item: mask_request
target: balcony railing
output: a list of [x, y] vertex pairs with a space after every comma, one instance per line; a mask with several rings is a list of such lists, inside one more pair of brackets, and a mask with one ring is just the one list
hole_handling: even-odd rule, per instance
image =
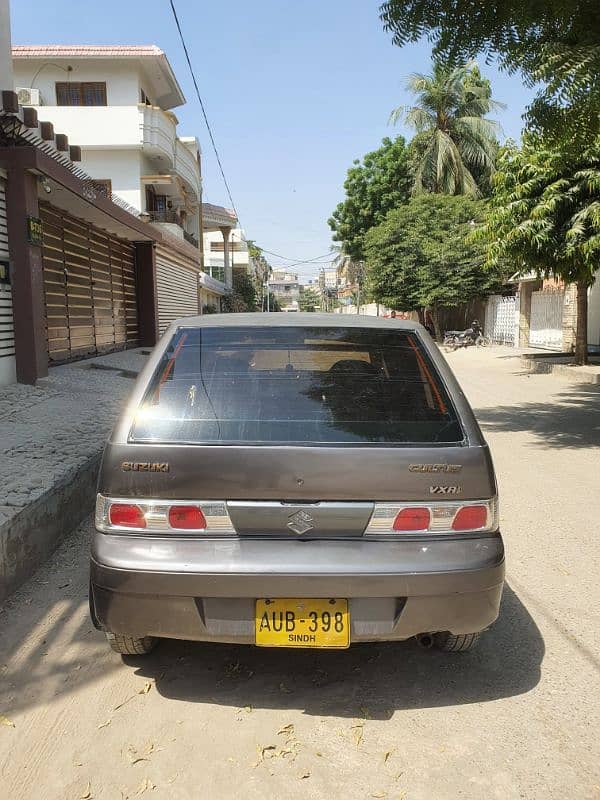
[[197, 238], [192, 234], [184, 230], [183, 231], [183, 235], [185, 240], [192, 245], [197, 248], [199, 247], [199, 243]]
[[173, 223], [179, 225], [181, 228], [181, 222], [176, 212], [171, 210], [166, 210], [162, 211], [149, 211], [152, 222]]
[[184, 239], [194, 247], [199, 248], [199, 243], [197, 238], [192, 234], [188, 232], [183, 228], [181, 220], [175, 211], [171, 210], [166, 210], [162, 211], [149, 211], [151, 222], [176, 224], [181, 230]]

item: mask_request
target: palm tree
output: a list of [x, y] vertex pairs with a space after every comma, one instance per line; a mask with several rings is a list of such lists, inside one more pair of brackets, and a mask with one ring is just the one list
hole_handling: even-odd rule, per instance
[[395, 123], [402, 119], [417, 131], [413, 144], [416, 158], [413, 194], [420, 194], [427, 191], [449, 194], [481, 195], [479, 183], [487, 181], [494, 169], [499, 124], [485, 117], [491, 110], [504, 107], [492, 99], [489, 80], [483, 78], [476, 64], [472, 62], [460, 67], [450, 67], [440, 62], [434, 62], [432, 75], [412, 74], [407, 82], [407, 87], [416, 97], [416, 104], [409, 108], [399, 107], [391, 113], [390, 122]]

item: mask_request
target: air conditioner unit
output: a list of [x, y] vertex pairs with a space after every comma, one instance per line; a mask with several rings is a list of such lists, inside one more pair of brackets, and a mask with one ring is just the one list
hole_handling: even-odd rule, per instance
[[23, 106], [40, 106], [40, 91], [36, 88], [17, 88], [16, 90], [19, 104]]

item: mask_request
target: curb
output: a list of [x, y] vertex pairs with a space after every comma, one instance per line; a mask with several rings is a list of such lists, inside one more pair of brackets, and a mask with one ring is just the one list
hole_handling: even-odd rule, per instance
[[586, 367], [577, 367], [571, 364], [559, 363], [554, 363], [548, 358], [533, 358], [529, 356], [521, 356], [520, 359], [521, 366], [528, 372], [534, 374], [553, 374], [564, 378], [573, 383], [583, 384], [600, 385], [600, 372], [585, 371]]
[[85, 461], [83, 465], [70, 469], [48, 490], [31, 503], [20, 509], [0, 525], [0, 603], [31, 577], [57, 546], [64, 535], [72, 531], [93, 509], [97, 478], [102, 452], [98, 451], [95, 455]]

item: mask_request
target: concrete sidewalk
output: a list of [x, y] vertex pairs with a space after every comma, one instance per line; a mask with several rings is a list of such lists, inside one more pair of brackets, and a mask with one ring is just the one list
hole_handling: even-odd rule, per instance
[[120, 407], [132, 387], [133, 380], [144, 364], [148, 350], [137, 349], [112, 354], [50, 369], [50, 375], [33, 386], [16, 384], [0, 389], [0, 602], [32, 574], [51, 552], [63, 534], [72, 530], [92, 510], [97, 470], [103, 446]]

